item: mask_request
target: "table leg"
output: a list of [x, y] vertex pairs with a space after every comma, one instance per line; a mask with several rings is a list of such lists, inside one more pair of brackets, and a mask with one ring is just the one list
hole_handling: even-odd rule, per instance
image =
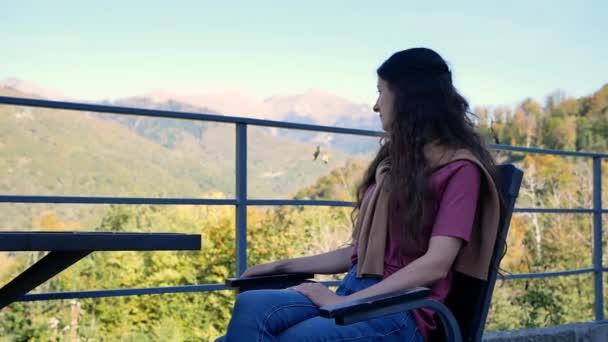
[[81, 259], [91, 253], [91, 251], [63, 252], [58, 251], [49, 253], [33, 265], [19, 275], [10, 282], [0, 289], [0, 310], [10, 304], [23, 295], [24, 295]]

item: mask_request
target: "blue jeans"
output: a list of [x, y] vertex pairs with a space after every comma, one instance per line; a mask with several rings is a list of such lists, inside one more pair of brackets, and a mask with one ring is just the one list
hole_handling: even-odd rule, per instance
[[[231, 320], [228, 326], [226, 335], [216, 340], [216, 342], [250, 341], [255, 342], [280, 341], [379, 341], [420, 342], [424, 341], [418, 330], [415, 321], [409, 312], [393, 314], [370, 320], [343, 326], [335, 324], [334, 320], [320, 317], [318, 307], [305, 296], [293, 290], [253, 290], [241, 293], [237, 296]], [[378, 283], [382, 278], [356, 278], [356, 264], [350, 270], [337, 289], [336, 294], [344, 296], [357, 292]]]

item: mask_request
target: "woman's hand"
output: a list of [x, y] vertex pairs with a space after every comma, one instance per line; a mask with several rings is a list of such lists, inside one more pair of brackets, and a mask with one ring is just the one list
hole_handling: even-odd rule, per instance
[[348, 301], [347, 297], [339, 296], [330, 290], [325, 286], [319, 283], [303, 283], [296, 286], [288, 288], [298, 292], [307, 297], [315, 304], [320, 307], [328, 305], [339, 304]]
[[251, 277], [281, 273], [280, 267], [281, 261], [276, 261], [270, 263], [253, 266], [247, 269], [241, 276], [240, 278]]

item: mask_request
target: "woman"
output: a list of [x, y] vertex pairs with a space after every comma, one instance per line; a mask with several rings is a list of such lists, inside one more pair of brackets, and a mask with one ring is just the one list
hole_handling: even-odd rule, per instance
[[424, 341], [438, 324], [430, 311], [423, 309], [390, 315], [346, 326], [335, 325], [334, 321], [317, 316], [319, 307], [388, 293], [419, 286], [430, 286], [432, 298], [443, 302], [449, 292], [454, 270], [482, 279], [486, 278], [498, 225], [500, 202], [495, 186], [494, 162], [468, 116], [468, 104], [452, 85], [451, 73], [445, 61], [434, 51], [426, 48], [415, 48], [395, 53], [377, 69], [379, 98], [373, 108], [379, 115], [385, 132], [379, 152], [368, 168], [357, 191], [357, 202], [354, 213], [353, 245], [324, 254], [278, 261], [249, 268], [242, 277], [291, 272], [306, 272], [320, 274], [348, 273], [335, 293], [319, 283], [306, 283], [284, 290], [264, 290], [243, 292], [237, 298], [226, 336], [219, 340], [232, 341]]

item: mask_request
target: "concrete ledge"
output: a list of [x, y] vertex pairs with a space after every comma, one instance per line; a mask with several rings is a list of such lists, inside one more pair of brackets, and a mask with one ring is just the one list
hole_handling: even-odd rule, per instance
[[608, 342], [608, 321], [599, 322], [581, 323], [549, 327], [545, 328], [514, 331], [506, 331], [484, 334], [483, 341], [490, 342], [566, 342]]

